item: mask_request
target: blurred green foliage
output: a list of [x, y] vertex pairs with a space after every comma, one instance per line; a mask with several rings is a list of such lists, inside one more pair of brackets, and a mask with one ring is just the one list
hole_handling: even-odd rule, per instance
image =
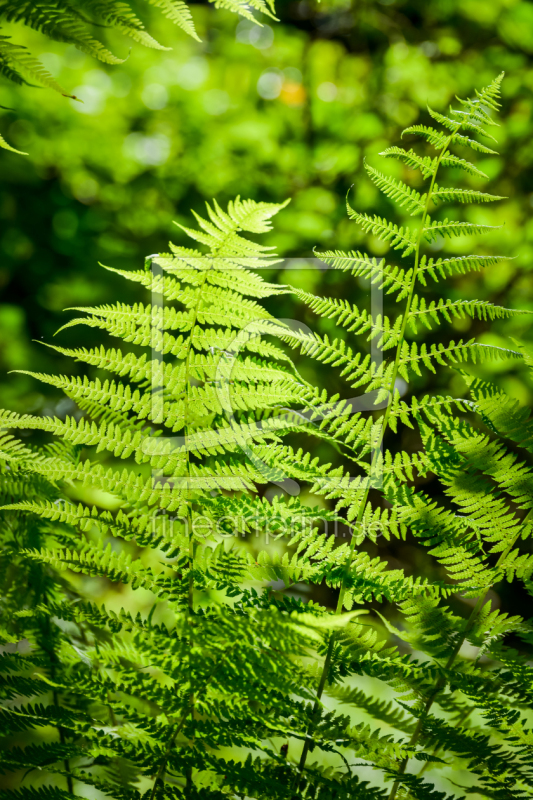
[[[202, 42], [195, 42], [154, 15], [150, 29], [173, 48], [172, 53], [155, 53], [136, 46], [125, 64], [110, 68], [73, 49], [26, 30], [27, 44], [66, 88], [84, 101], [80, 104], [43, 90], [0, 85], [0, 105], [15, 110], [2, 112], [0, 130], [29, 157], [2, 153], [0, 284], [4, 295], [0, 309], [0, 404], [33, 410], [45, 402], [25, 376], [6, 377], [7, 369], [57, 367], [57, 357], [29, 340], [49, 340], [64, 319], [63, 308], [108, 301], [125, 288], [97, 266], [99, 261], [116, 267], [137, 267], [146, 254], [163, 250], [169, 237], [183, 238], [171, 221], [185, 222], [190, 208], [201, 210], [205, 199], [216, 197], [222, 204], [237, 194], [273, 202], [292, 198], [270, 239], [286, 255], [312, 255], [312, 249], [365, 247], [378, 256], [384, 253], [378, 242], [364, 239], [346, 216], [344, 198], [352, 183], [351, 203], [359, 209], [390, 214], [389, 202], [379, 196], [362, 171], [363, 158], [383, 170], [393, 169], [376, 154], [398, 140], [400, 128], [425, 118], [427, 103], [441, 109], [454, 98], [506, 71], [503, 92], [507, 125], [497, 133], [502, 158], [490, 161], [491, 191], [510, 198], [489, 209], [464, 212], [491, 224], [506, 223], [482, 245], [516, 258], [481, 275], [455, 280], [455, 296], [487, 298], [510, 306], [533, 307], [533, 292], [529, 273], [533, 252], [533, 223], [528, 218], [531, 207], [533, 48], [533, 5], [519, 0], [442, 0], [430, 4], [417, 0], [359, 0], [355, 3], [298, 1], [279, 5], [280, 22], [258, 27], [227, 12], [196, 5], [192, 10]], [[526, 401], [531, 393], [521, 378], [510, 376], [506, 386]], [[365, 286], [358, 300], [348, 279], [335, 287], [336, 294], [364, 303]], [[301, 275], [308, 287], [317, 274]], [[472, 252], [472, 241], [464, 240], [465, 252]], [[282, 313], [294, 312], [288, 301]]]
[[[161, 51], [170, 49], [150, 35], [143, 21], [143, 14], [137, 15], [136, 0], [57, 0], [51, 3], [35, 3], [18, 0], [3, 0], [0, 4], [0, 26], [7, 21], [13, 24], [7, 35], [0, 28], [0, 74], [17, 85], [45, 87], [76, 101], [77, 97], [64, 88], [53, 74], [33, 53], [27, 42], [21, 43], [18, 37], [19, 28], [23, 26], [45, 34], [51, 40], [72, 45], [82, 52], [105, 64], [116, 65], [124, 62], [128, 56], [119, 57], [101, 39], [111, 32], [115, 34], [115, 38], [124, 37], [142, 46]], [[183, 0], [145, 0], [145, 11], [147, 5], [165, 19], [165, 29], [174, 24], [194, 39], [199, 40], [189, 8]], [[252, 10], [273, 19], [273, 0], [216, 0], [216, 8], [225, 8], [256, 24], [260, 24]], [[15, 152], [21, 153], [10, 146], [0, 134], [0, 147]]]

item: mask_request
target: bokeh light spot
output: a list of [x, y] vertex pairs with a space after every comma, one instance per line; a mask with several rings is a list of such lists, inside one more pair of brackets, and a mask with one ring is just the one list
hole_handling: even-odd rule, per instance
[[184, 89], [188, 91], [193, 91], [200, 87], [207, 79], [209, 75], [209, 66], [207, 60], [200, 55], [191, 59], [179, 67], [176, 77], [176, 83]]
[[202, 98], [202, 104], [206, 112], [215, 116], [223, 114], [229, 108], [230, 100], [228, 93], [222, 90], [212, 89], [205, 93]]
[[283, 74], [278, 70], [266, 70], [260, 77], [257, 83], [257, 92], [263, 99], [270, 100], [276, 99], [280, 95], [283, 84]]
[[167, 105], [169, 97], [167, 89], [162, 85], [155, 82], [144, 87], [141, 97], [144, 105], [152, 110], [159, 110], [163, 108]]
[[274, 39], [274, 31], [270, 26], [266, 25], [260, 26], [247, 20], [243, 20], [237, 25], [236, 32], [236, 41], [245, 44], [249, 44], [260, 50], [264, 50], [272, 46]]
[[140, 133], [132, 133], [125, 138], [124, 145], [124, 151], [126, 155], [141, 164], [149, 166], [155, 166], [163, 163], [167, 160], [170, 153], [170, 141], [168, 137], [162, 134], [156, 134], [151, 136], [147, 136]]
[[334, 83], [330, 82], [322, 82], [317, 88], [317, 95], [319, 99], [325, 102], [332, 102], [336, 99], [338, 91], [337, 87]]
[[74, 100], [69, 101], [77, 112], [88, 115], [98, 115], [103, 111], [105, 104], [105, 95], [103, 91], [95, 86], [87, 85], [76, 86], [72, 94], [83, 102], [78, 102]]

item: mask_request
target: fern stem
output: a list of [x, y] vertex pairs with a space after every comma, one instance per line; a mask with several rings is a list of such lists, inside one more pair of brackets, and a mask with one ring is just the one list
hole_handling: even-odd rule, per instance
[[[458, 639], [450, 656], [444, 667], [445, 673], [451, 669], [468, 634], [472, 629], [480, 612], [487, 600], [492, 584], [483, 596], [479, 597], [466, 622], [462, 634]], [[427, 699], [409, 743], [410, 747], [416, 745], [422, 732], [424, 722], [428, 715], [435, 700], [447, 683], [445, 675], [441, 675], [438, 679], [433, 690]], [[496, 565], [496, 570], [502, 565], [514, 546], [520, 534], [517, 534], [501, 554]], [[392, 787], [388, 800], [395, 800], [400, 781], [396, 780]], [[399, 771], [400, 776], [405, 773], [409, 758], [405, 757], [402, 762]], [[533, 509], [524, 517], [524, 523], [528, 522], [533, 514]]]
[[[185, 713], [172, 736], [153, 784], [150, 800], [154, 798], [158, 783], [164, 779], [169, 753], [189, 714], [194, 724], [194, 709], [195, 697], [193, 681], [192, 651], [194, 646], [192, 630], [192, 618], [194, 614], [194, 572], [193, 574], [195, 552], [192, 525], [193, 520], [191, 506], [191, 498], [189, 494], [189, 487], [187, 483], [187, 519], [190, 526], [189, 539], [189, 567], [187, 597], [189, 628], [189, 682], [191, 690], [189, 696], [189, 702]], [[192, 316], [185, 363], [185, 387], [184, 420], [186, 451], [186, 463], [185, 467], [186, 479], [190, 478], [190, 459], [188, 443], [190, 425], [189, 420], [190, 358], [194, 333], [202, 300], [202, 292], [207, 279], [207, 270], [204, 270], [203, 278], [198, 288], [198, 294]], [[188, 769], [185, 776], [187, 789], [190, 788], [192, 780], [192, 771]], [[190, 744], [194, 745], [194, 735]]]
[[[471, 714], [474, 710], [474, 706], [466, 708], [464, 712], [460, 716], [456, 723], [455, 727], [461, 726]], [[431, 762], [426, 761], [422, 766], [418, 774], [418, 778], [425, 772]], [[432, 755], [436, 756], [439, 751], [442, 750], [442, 746], [437, 744], [432, 751]]]
[[175, 727], [170, 740], [166, 749], [164, 757], [160, 765], [154, 781], [150, 795], [148, 800], [154, 800], [158, 784], [164, 780], [169, 755], [177, 737], [182, 729], [189, 714], [190, 706], [188, 705], [180, 721]]
[[[408, 317], [416, 285], [420, 259], [420, 247], [438, 170], [441, 161], [455, 135], [459, 129], [459, 124], [448, 137], [438, 157], [427, 194], [426, 201], [416, 242], [413, 273], [407, 299], [398, 342], [396, 349], [394, 364], [389, 387], [390, 400], [385, 413], [378, 443], [371, 461], [370, 474], [363, 495], [354, 527], [360, 524], [367, 504], [371, 486], [371, 481], [377, 462], [379, 452], [387, 430], [395, 392], [395, 387]], [[329, 641], [309, 726], [303, 748], [299, 764], [295, 787], [298, 788], [312, 742], [312, 736], [317, 721], [321, 699], [329, 673], [336, 636], [332, 635]], [[346, 576], [350, 569], [355, 551], [356, 537], [353, 536], [340, 588], [335, 614], [341, 614], [346, 590]]]
[[[182, 716], [175, 726], [161, 763], [155, 778], [149, 798], [149, 800], [154, 800], [158, 784], [164, 780], [169, 754], [191, 711], [190, 702], [186, 707]], [[208, 686], [209, 682], [223, 663], [230, 655], [234, 651], [234, 646], [227, 651], [209, 674], [204, 682], [202, 689], [204, 689]], [[189, 786], [189, 780], [187, 775], [187, 782]]]
[[[50, 659], [50, 676], [53, 683], [56, 679], [56, 665], [58, 661], [52, 637], [50, 618], [46, 619], [46, 640], [52, 642], [48, 651]], [[63, 762], [68, 793], [74, 796], [74, 791], [73, 780], [70, 767], [69, 759], [67, 757]], [[65, 744], [65, 733], [62, 726], [58, 724], [57, 729], [61, 745]], [[52, 695], [55, 708], [59, 710], [60, 706], [57, 690], [53, 690]], [[46, 601], [46, 591], [45, 593], [45, 603]]]
[[[189, 669], [190, 697], [189, 701], [190, 707], [191, 724], [193, 728], [193, 736], [191, 740], [191, 747], [194, 747], [194, 706], [195, 700], [192, 655], [194, 645], [192, 619], [194, 615], [194, 562], [195, 554], [193, 530], [193, 518], [188, 484], [187, 489], [187, 515], [190, 523], [189, 542], [188, 606], [189, 626]], [[185, 371], [186, 390], [184, 408], [184, 414], [186, 445], [186, 476], [190, 478], [190, 453], [188, 445], [188, 440], [190, 432], [189, 394], [190, 390], [190, 358], [193, 338], [202, 301], [202, 293], [207, 277], [207, 270], [204, 271], [203, 279], [198, 289], [198, 296], [194, 307], [186, 358]], [[186, 775], [186, 789], [189, 790], [192, 782], [192, 770], [188, 769]]]

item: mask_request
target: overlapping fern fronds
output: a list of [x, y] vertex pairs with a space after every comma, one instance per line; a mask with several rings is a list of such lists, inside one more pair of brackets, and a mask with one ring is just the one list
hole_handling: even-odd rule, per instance
[[[412, 262], [407, 266], [385, 263], [360, 252], [318, 254], [330, 266], [365, 278], [394, 298], [397, 315], [375, 317], [344, 300], [316, 297], [296, 289], [301, 300], [349, 334], [359, 334], [378, 345], [381, 360], [348, 345], [347, 335], [334, 339], [316, 334], [291, 334], [287, 340], [324, 364], [338, 367], [351, 388], [364, 387], [379, 402], [387, 401], [386, 411], [365, 433], [374, 453], [366, 464], [361, 438], [365, 416], [336, 401], [322, 421], [320, 429], [338, 439], [364, 471], [364, 476], [317, 481], [313, 490], [330, 498], [356, 529], [350, 552], [334, 573], [339, 591], [337, 614], [365, 600], [387, 598], [379, 585], [374, 590], [361, 568], [359, 546], [368, 538], [411, 536], [432, 556], [445, 582], [429, 581], [404, 599], [389, 593], [405, 618], [401, 629], [383, 617], [384, 625], [414, 651], [424, 653], [427, 661], [386, 659], [348, 656], [343, 635], [332, 634], [317, 684], [317, 694], [299, 764], [303, 783], [294, 782], [295, 797], [304, 784], [323, 713], [323, 696], [351, 698], [348, 688], [339, 694], [339, 674], [368, 674], [398, 691], [405, 716], [386, 715], [388, 725], [407, 735], [404, 752], [387, 765], [369, 750], [359, 752], [369, 762], [381, 767], [393, 783], [389, 797], [433, 798], [433, 785], [414, 776], [413, 757], [425, 763], [421, 772], [453, 763], [467, 769], [483, 797], [531, 797], [531, 736], [525, 711], [531, 709], [533, 674], [521, 666], [516, 693], [509, 688], [510, 663], [524, 665], [526, 656], [504, 649], [503, 640], [509, 633], [529, 641], [530, 622], [491, 608], [490, 591], [502, 581], [521, 581], [529, 588], [533, 566], [531, 554], [518, 545], [532, 536], [533, 474], [527, 452], [516, 456], [504, 439], [511, 438], [527, 449], [531, 434], [531, 421], [496, 390], [469, 378], [471, 398], [432, 397], [401, 399], [398, 380], [409, 382], [413, 375], [493, 358], [520, 358], [519, 351], [480, 344], [474, 339], [428, 344], [419, 334], [466, 316], [486, 320], [504, 319], [522, 312], [481, 301], [430, 299], [431, 283], [499, 263], [501, 256], [473, 255], [434, 259], [423, 251], [425, 242], [491, 231], [488, 225], [435, 217], [442, 205], [495, 202], [503, 198], [473, 189], [445, 185], [441, 176], [442, 167], [453, 167], [480, 178], [481, 170], [452, 151], [456, 145], [487, 154], [495, 152], [476, 138], [494, 139], [486, 129], [495, 124], [490, 114], [499, 108], [500, 76], [472, 99], [464, 100], [446, 116], [429, 109], [430, 116], [445, 130], [418, 124], [403, 132], [423, 136], [437, 152], [431, 157], [393, 146], [382, 153], [420, 171], [428, 184], [423, 192], [366, 164], [369, 179], [395, 204], [420, 220], [409, 227], [347, 207], [349, 217]], [[414, 453], [385, 450], [387, 429], [397, 432], [400, 425], [419, 428], [424, 449]], [[467, 620], [457, 615], [446, 599], [456, 593], [472, 599], [473, 607]], [[445, 503], [416, 488], [418, 480], [438, 476]], [[354, 705], [381, 719], [369, 696], [354, 692]], [[390, 507], [381, 511], [370, 489], [379, 489]], [[374, 570], [384, 576], [392, 573], [378, 556]], [[477, 661], [462, 655], [466, 642], [475, 648]], [[482, 733], [471, 727], [472, 716], [486, 726]], [[494, 665], [488, 675], [479, 661], [482, 656]]]
[[[69, 689], [69, 665], [80, 660], [76, 648], [84, 642], [85, 630], [65, 632], [53, 615], [53, 608], [60, 604], [68, 605], [79, 600], [75, 587], [49, 566], [26, 557], [25, 552], [53, 547], [75, 546], [78, 534], [73, 527], [50, 522], [22, 509], [23, 504], [51, 503], [55, 509], [65, 501], [57, 487], [38, 471], [28, 468], [29, 463], [38, 464], [49, 458], [60, 458], [67, 463], [76, 463], [77, 451], [61, 443], [41, 449], [28, 446], [4, 430], [10, 415], [4, 415], [1, 422], [0, 447], [0, 495], [2, 505], [20, 506], [2, 513], [0, 524], [0, 572], [1, 590], [0, 665], [1, 727], [4, 747], [1, 762], [3, 792], [6, 772], [17, 775], [17, 783], [31, 770], [45, 771], [51, 757], [66, 776], [65, 787], [70, 793], [73, 787], [69, 763], [80, 751], [79, 736], [68, 726], [72, 713], [84, 714], [85, 698], [78, 699]], [[33, 791], [28, 787], [23, 787], [22, 796]], [[23, 698], [32, 699], [24, 706]], [[7, 742], [16, 745], [6, 749]]]
[[[13, 433], [26, 427], [55, 436], [62, 448], [30, 453], [17, 439], [8, 439], [18, 466], [36, 485], [55, 487], [5, 502], [3, 514], [35, 516], [50, 534], [17, 550], [20, 563], [47, 571], [62, 588], [54, 597], [13, 605], [12, 618], [26, 627], [30, 660], [17, 660], [17, 698], [3, 707], [7, 731], [54, 730], [40, 749], [8, 747], [3, 767], [12, 782], [19, 764], [46, 772], [46, 788], [23, 782], [5, 800], [58, 800], [93, 787], [118, 800], [169, 798], [338, 798], [429, 800], [463, 796], [456, 770], [472, 792], [500, 800], [522, 800], [532, 796], [532, 622], [492, 606], [493, 589], [505, 580], [533, 594], [530, 538], [533, 526], [533, 423], [528, 414], [491, 384], [464, 372], [467, 397], [400, 397], [397, 378], [492, 357], [521, 358], [521, 350], [490, 348], [473, 340], [426, 345], [419, 333], [465, 314], [488, 321], [519, 313], [480, 302], [448, 302], [422, 294], [433, 282], [499, 262], [499, 256], [475, 255], [433, 260], [422, 252], [435, 235], [471, 233], [470, 223], [433, 222], [435, 192], [439, 203], [488, 200], [485, 192], [443, 187], [440, 167], [461, 166], [472, 176], [479, 170], [449, 150], [490, 123], [499, 95], [500, 78], [447, 117], [431, 112], [448, 132], [416, 127], [437, 149], [436, 158], [388, 150], [430, 179], [425, 194], [369, 169], [380, 188], [422, 218], [416, 230], [349, 211], [350, 215], [412, 259], [411, 267], [382, 265], [363, 253], [321, 255], [331, 266], [368, 277], [393, 295], [399, 315], [374, 318], [345, 300], [318, 298], [297, 290], [299, 297], [347, 332], [337, 340], [290, 329], [267, 313], [261, 301], [287, 289], [264, 282], [253, 269], [275, 263], [270, 251], [243, 235], [264, 233], [280, 206], [237, 200], [224, 211], [215, 203], [195, 229], [184, 229], [204, 250], [172, 246], [170, 254], [147, 261], [146, 269], [121, 273], [153, 293], [149, 303], [81, 308], [65, 327], [88, 325], [127, 343], [127, 347], [56, 348], [88, 366], [86, 377], [35, 375], [65, 392], [85, 415], [65, 419], [2, 413], [0, 425]], [[281, 346], [285, 341], [341, 371], [351, 387], [365, 387], [386, 409], [355, 413], [352, 404], [306, 384]], [[435, 565], [430, 575], [393, 569], [378, 551], [381, 541], [408, 537]], [[337, 447], [354, 467], [331, 467], [292, 445], [284, 436], [307, 431]], [[125, 598], [144, 598], [144, 613], [84, 600], [83, 580], [111, 581]], [[33, 630], [52, 621], [61, 631], [56, 674], [37, 662], [39, 642]], [[338, 593], [337, 613], [268, 586], [327, 585]], [[416, 452], [388, 449], [387, 429], [397, 433], [402, 426], [417, 428], [422, 445]], [[382, 362], [346, 343], [351, 333], [381, 342]], [[329, 508], [312, 508], [289, 494], [305, 483]], [[281, 551], [250, 547], [255, 532], [277, 538]], [[53, 691], [43, 699], [30, 679], [36, 670]], [[351, 538], [332, 536], [323, 524], [341, 522]], [[74, 492], [86, 501], [59, 503], [54, 492]], [[271, 483], [287, 492], [269, 501], [262, 491]], [[372, 767], [370, 782], [361, 780], [360, 765]], [[367, 553], [366, 540], [379, 547], [375, 556]], [[101, 491], [114, 496], [108, 511]]]
[[[122, 274], [152, 291], [152, 303], [130, 307], [120, 303], [86, 310], [64, 327], [83, 324], [99, 328], [133, 345], [152, 348], [148, 354], [123, 353], [113, 348], [61, 350], [87, 365], [116, 374], [112, 379], [34, 376], [62, 389], [85, 414], [64, 419], [3, 413], [0, 424], [7, 430], [34, 429], [52, 434], [83, 458], [66, 456], [62, 449], [44, 450], [37, 457], [15, 442], [18, 468], [33, 479], [80, 492], [111, 493], [119, 506], [113, 513], [93, 502], [60, 502], [51, 494], [19, 496], [4, 504], [3, 514], [35, 515], [49, 530], [68, 530], [71, 534], [21, 542], [17, 556], [26, 569], [44, 569], [65, 587], [63, 593], [15, 606], [13, 619], [25, 621], [30, 652], [16, 661], [20, 682], [16, 704], [4, 706], [6, 731], [27, 731], [55, 724], [62, 737], [33, 749], [8, 749], [1, 764], [8, 775], [22, 765], [47, 771], [50, 798], [92, 786], [115, 798], [138, 798], [137, 781], [149, 782], [149, 797], [218, 797], [235, 795], [285, 797], [295, 769], [280, 752], [282, 742], [305, 733], [313, 675], [300, 659], [320, 646], [331, 627], [346, 623], [317, 606], [270, 595], [269, 582], [283, 580], [288, 586], [306, 577], [322, 581], [323, 565], [331, 557], [331, 543], [312, 535], [314, 523], [336, 516], [303, 505], [296, 497], [269, 502], [256, 494], [259, 486], [328, 471], [293, 452], [281, 437], [308, 424], [289, 409], [317, 404], [321, 397], [298, 376], [283, 350], [264, 335], [285, 336], [286, 330], [257, 301], [285, 290], [265, 282], [247, 267], [275, 263], [268, 249], [245, 238], [242, 232], [264, 233], [280, 206], [237, 199], [224, 211], [215, 204], [197, 230], [185, 229], [207, 252], [172, 246], [171, 254], [147, 262], [147, 269]], [[146, 613], [134, 615], [127, 608], [113, 609], [80, 598], [73, 604], [68, 597], [82, 578], [106, 580], [145, 600]], [[289, 559], [238, 547], [239, 537], [255, 532], [279, 537], [289, 528], [296, 553]], [[31, 626], [54, 624], [65, 634], [55, 673], [36, 659], [39, 644], [31, 634]], [[330, 797], [333, 784], [346, 797], [345, 777], [317, 774], [312, 783]], [[35, 667], [56, 700], [38, 697], [34, 682], [23, 680]], [[331, 718], [330, 730], [346, 728], [346, 720]], [[31, 783], [21, 785], [22, 797], [33, 797]], [[5, 663], [6, 683], [13, 665]]]

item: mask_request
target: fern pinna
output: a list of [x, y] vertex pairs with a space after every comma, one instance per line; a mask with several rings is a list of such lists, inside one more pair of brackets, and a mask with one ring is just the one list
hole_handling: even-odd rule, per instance
[[[8, 757], [3, 760], [10, 784], [5, 800], [63, 798], [95, 788], [112, 798], [166, 797], [435, 799], [472, 792], [500, 800], [531, 797], [532, 738], [526, 722], [532, 699], [531, 623], [491, 608], [487, 593], [502, 580], [519, 581], [530, 591], [533, 559], [517, 545], [529, 537], [533, 489], [530, 465], [533, 422], [496, 387], [464, 373], [471, 396], [401, 399], [395, 381], [421, 369], [515, 353], [464, 341], [429, 347], [408, 340], [415, 325], [465, 313], [491, 319], [515, 313], [477, 302], [429, 302], [417, 293], [430, 281], [496, 262], [495, 255], [430, 260], [421, 253], [423, 240], [472, 229], [465, 223], [432, 222], [432, 199], [488, 200], [472, 189], [441, 189], [435, 180], [440, 166], [455, 166], [475, 174], [476, 167], [448, 150], [488, 124], [498, 99], [500, 79], [447, 117], [430, 112], [449, 125], [447, 137], [424, 127], [422, 131], [439, 150], [434, 160], [395, 148], [386, 152], [420, 168], [431, 184], [425, 197], [370, 170], [384, 190], [423, 215], [418, 234], [350, 211], [351, 215], [414, 258], [413, 267], [385, 266], [360, 253], [320, 255], [328, 264], [380, 282], [405, 308], [397, 319], [370, 317], [350, 304], [295, 291], [300, 298], [350, 332], [366, 333], [394, 356], [380, 365], [338, 340], [291, 330], [271, 318], [258, 301], [283, 290], [262, 281], [249, 268], [270, 262], [267, 251], [240, 234], [265, 232], [278, 206], [236, 200], [225, 213], [216, 205], [190, 234], [208, 253], [177, 247], [143, 271], [122, 273], [172, 304], [104, 305], [67, 325], [89, 324], [129, 343], [129, 353], [109, 347], [60, 351], [119, 378], [38, 376], [66, 392], [86, 415], [80, 419], [2, 415], [5, 429], [32, 428], [59, 436], [64, 450], [17, 454], [17, 469], [41, 478], [68, 496], [71, 486], [105, 490], [120, 500], [118, 510], [102, 510], [97, 503], [58, 503], [46, 494], [7, 503], [4, 514], [34, 514], [48, 526], [49, 536], [19, 549], [20, 563], [45, 566], [63, 588], [45, 602], [20, 596], [11, 616], [25, 629], [30, 652], [18, 654], [16, 697], [3, 710], [15, 730], [43, 730], [46, 713], [56, 724], [52, 735], [18, 755], [31, 773], [17, 784]], [[352, 387], [364, 386], [389, 402], [383, 415], [354, 413], [351, 404], [308, 386], [270, 334], [343, 371]], [[386, 560], [368, 555], [364, 542], [411, 536], [442, 570], [440, 580], [389, 568]], [[147, 599], [142, 614], [87, 601], [77, 575], [100, 577]], [[283, 437], [305, 429], [340, 448], [360, 472], [354, 476], [293, 449]], [[268, 582], [283, 580], [288, 588], [295, 583], [326, 584], [339, 592], [337, 612], [268, 589]], [[312, 492], [331, 501], [331, 511], [310, 508], [287, 496], [268, 501], [260, 494], [269, 481], [287, 487], [286, 478], [312, 484]], [[48, 623], [61, 628], [60, 666], [52, 678], [48, 663], [26, 662], [40, 647], [31, 627]], [[401, 426], [417, 426], [423, 447], [416, 453], [381, 451], [386, 431]], [[278, 537], [285, 554], [241, 545], [256, 528]], [[351, 530], [351, 542], [338, 540], [316, 525], [341, 518]], [[32, 671], [53, 685], [55, 701], [22, 681]], [[418, 479], [437, 475], [441, 491], [437, 498], [419, 487]], [[457, 593], [473, 604], [467, 620], [450, 604]], [[376, 613], [381, 600], [400, 610], [402, 621]], [[502, 642], [511, 633], [514, 650]], [[375, 502], [378, 489], [388, 503]]]
[[[268, 249], [245, 239], [240, 232], [264, 233], [280, 206], [236, 199], [226, 211], [208, 206], [209, 220], [198, 218], [200, 231], [186, 231], [207, 248], [207, 254], [181, 247], [156, 260], [155, 268], [123, 273], [174, 306], [117, 304], [91, 309], [65, 326], [84, 324], [102, 329], [134, 346], [151, 347], [150, 354], [108, 348], [59, 350], [92, 367], [116, 374], [117, 378], [36, 375], [67, 393], [86, 416], [64, 419], [3, 413], [2, 426], [9, 429], [31, 428], [53, 434], [76, 452], [72, 458], [61, 451], [17, 452], [17, 469], [55, 486], [104, 490], [121, 500], [114, 514], [93, 503], [58, 502], [53, 496], [30, 496], [4, 505], [4, 513], [39, 516], [53, 531], [46, 539], [21, 543], [17, 556], [26, 564], [42, 564], [67, 585], [63, 592], [31, 604], [23, 594], [13, 617], [26, 622], [29, 656], [17, 655], [17, 703], [4, 706], [7, 730], [29, 731], [57, 718], [62, 738], [50, 736], [18, 754], [36, 783], [24, 779], [11, 797], [63, 797], [92, 786], [116, 798], [161, 797], [286, 796], [293, 769], [284, 757], [282, 744], [295, 732], [305, 730], [314, 677], [299, 659], [313, 651], [331, 625], [343, 624], [312, 604], [271, 596], [269, 582], [300, 580], [304, 567], [238, 546], [236, 536], [259, 529], [275, 535], [289, 519], [295, 540], [308, 538], [314, 519], [325, 515], [292, 499], [270, 503], [256, 493], [257, 487], [288, 476], [305, 476], [308, 462], [283, 443], [281, 435], [302, 426], [288, 409], [320, 400], [295, 372], [283, 350], [261, 334], [286, 335], [287, 329], [273, 321], [257, 300], [283, 292], [245, 268], [252, 264], [273, 265]], [[149, 598], [149, 613], [137, 614], [66, 595], [75, 591], [77, 573], [113, 582]], [[34, 662], [37, 645], [28, 622], [58, 627], [72, 638], [57, 654], [62, 666], [52, 675], [46, 662]], [[48, 772], [53, 789], [41, 787], [35, 770]], [[33, 666], [41, 677], [26, 686], [23, 680]], [[41, 687], [57, 699], [52, 713], [47, 697], [39, 697]], [[235, 413], [228, 418], [224, 404], [228, 390]], [[13, 769], [12, 748], [3, 759], [4, 770]], [[318, 774], [316, 785], [328, 795], [328, 781]], [[239, 349], [227, 355], [236, 336]], [[94, 456], [79, 458], [92, 447]]]
[[[348, 204], [349, 217], [413, 262], [410, 267], [387, 265], [362, 253], [329, 252], [318, 254], [327, 264], [378, 284], [404, 308], [396, 318], [372, 317], [344, 300], [315, 297], [298, 289], [295, 293], [315, 311], [349, 332], [368, 333], [367, 341], [378, 339], [384, 357], [381, 363], [348, 348], [345, 337], [333, 340], [320, 334], [290, 336], [290, 342], [324, 363], [339, 367], [352, 388], [364, 387], [388, 405], [380, 418], [363, 426], [363, 414], [354, 414], [349, 403], [331, 403], [320, 426], [322, 433], [334, 436], [365, 472], [361, 477], [318, 478], [313, 490], [335, 500], [336, 513], [344, 512], [356, 531], [344, 566], [325, 578], [339, 589], [337, 614], [363, 601], [387, 600], [397, 605], [405, 617], [400, 629], [382, 616], [385, 627], [419, 656], [385, 657], [368, 652], [354, 660], [347, 632], [329, 637], [307, 736], [298, 765], [302, 777], [308, 767], [310, 752], [319, 745], [325, 694], [367, 712], [392, 732], [380, 738], [377, 730], [361, 725], [357, 756], [382, 769], [392, 784], [388, 797], [436, 797], [425, 770], [442, 768], [452, 782], [445, 787], [453, 792], [458, 768], [469, 771], [468, 789], [487, 797], [522, 798], [532, 796], [532, 736], [523, 711], [531, 708], [532, 673], [527, 658], [531, 623], [491, 608], [488, 591], [502, 581], [520, 579], [530, 591], [533, 558], [517, 546], [530, 536], [533, 481], [528, 459], [532, 431], [530, 418], [498, 390], [466, 375], [471, 399], [431, 396], [401, 400], [398, 378], [408, 383], [413, 373], [493, 358], [521, 356], [518, 352], [463, 340], [427, 345], [409, 337], [457, 317], [503, 319], [519, 312], [479, 301], [428, 300], [423, 293], [430, 283], [499, 263], [501, 256], [475, 255], [434, 259], [423, 252], [423, 244], [444, 237], [483, 233], [490, 226], [432, 217], [443, 203], [485, 203], [502, 199], [471, 188], [453, 188], [436, 183], [444, 166], [481, 178], [482, 173], [474, 164], [451, 151], [456, 145], [487, 154], [495, 152], [472, 136], [492, 139], [485, 129], [494, 123], [489, 114], [497, 109], [502, 75], [472, 99], [464, 100], [446, 116], [429, 108], [429, 114], [445, 131], [418, 124], [403, 132], [422, 135], [437, 152], [433, 157], [392, 146], [381, 154], [419, 171], [429, 184], [424, 194], [366, 164], [369, 177], [394, 203], [421, 217], [418, 228], [399, 227], [386, 219], [357, 212]], [[358, 546], [366, 539], [401, 537], [414, 536], [443, 569], [449, 580], [437, 582], [418, 577], [398, 577], [380, 559], [370, 575], [361, 575]], [[400, 696], [401, 712], [352, 686], [341, 686], [339, 674], [376, 677]], [[382, 450], [387, 428], [397, 434], [399, 425], [419, 428], [424, 450], [413, 453]], [[445, 504], [416, 489], [416, 481], [432, 474], [440, 478]], [[456, 594], [472, 599], [473, 609], [466, 620], [453, 612], [447, 599]], [[501, 638], [510, 633], [523, 639], [524, 652], [505, 649]], [[372, 488], [380, 489], [388, 508], [372, 501]], [[467, 641], [477, 649], [476, 659], [463, 653]], [[505, 438], [526, 449], [519, 458]], [[361, 456], [371, 448], [373, 457], [367, 465]]]
[[[84, 641], [84, 630], [66, 631], [53, 621], [53, 609], [58, 602], [70, 604], [79, 600], [75, 587], [50, 565], [25, 557], [26, 551], [54, 547], [76, 546], [77, 533], [72, 527], [54, 523], [19, 508], [2, 513], [0, 529], [1, 550], [0, 573], [1, 587], [0, 677], [2, 702], [1, 727], [4, 743], [13, 745], [2, 756], [2, 769], [24, 775], [28, 770], [39, 768], [51, 758], [67, 771], [66, 788], [72, 792], [72, 779], [68, 774], [69, 759], [79, 751], [69, 740], [64, 723], [72, 720], [72, 704], [78, 701], [68, 690], [62, 691], [61, 686], [68, 678], [70, 664], [79, 660], [77, 646]], [[8, 414], [2, 417], [2, 432], [0, 436], [0, 492], [2, 504], [33, 503], [61, 504], [66, 501], [57, 487], [39, 472], [27, 468], [30, 462], [44, 458], [61, 458], [66, 462], [76, 462], [77, 452], [61, 442], [39, 449], [28, 446], [4, 430], [10, 420]], [[32, 698], [28, 705], [21, 707], [22, 697]]]

